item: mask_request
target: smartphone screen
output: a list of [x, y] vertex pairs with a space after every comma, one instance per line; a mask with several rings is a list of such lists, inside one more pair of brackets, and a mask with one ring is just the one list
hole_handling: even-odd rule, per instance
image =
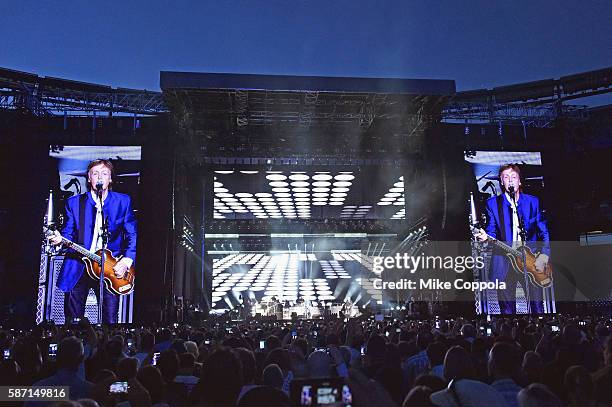
[[48, 353], [49, 357], [54, 358], [56, 357], [57, 353], [57, 343], [51, 343], [49, 344]]
[[352, 393], [348, 384], [346, 384], [342, 378], [310, 378], [308, 379], [294, 379], [291, 384], [290, 397], [292, 401], [292, 405], [301, 406], [350, 406], [353, 404]]
[[487, 336], [490, 336], [492, 334], [492, 330], [489, 326], [486, 331]]
[[109, 393], [114, 394], [128, 393], [128, 383], [126, 382], [115, 382], [110, 385], [109, 389]]
[[259, 349], [263, 350], [265, 347], [265, 340], [260, 340], [259, 343]]
[[156, 352], [153, 354], [152, 363], [151, 363], [154, 367], [157, 363], [157, 361], [160, 355], [160, 352]]
[[11, 353], [10, 349], [4, 349], [3, 352], [3, 358], [6, 360], [10, 359], [11, 355]]

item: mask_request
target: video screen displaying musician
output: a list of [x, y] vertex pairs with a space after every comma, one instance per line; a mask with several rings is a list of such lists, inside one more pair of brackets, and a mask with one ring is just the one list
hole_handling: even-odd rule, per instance
[[547, 222], [541, 200], [544, 184], [540, 152], [506, 152], [472, 151], [465, 153], [465, 160], [472, 164], [478, 187], [475, 195], [476, 219], [471, 220], [473, 224], [479, 222], [474, 233], [477, 240], [486, 243], [492, 254], [485, 277], [488, 281], [505, 283], [488, 300], [490, 313], [497, 313], [497, 307], [490, 305], [497, 304], [500, 314], [530, 313], [539, 314], [545, 312], [544, 289], [552, 286], [552, 271], [549, 263], [550, 253], [550, 239]]
[[[133, 309], [132, 297], [135, 285], [135, 269], [138, 228], [137, 220], [141, 149], [133, 146], [51, 146], [50, 156], [57, 164], [59, 186], [53, 189], [56, 193], [52, 201], [55, 207], [48, 212], [46, 223], [53, 223], [46, 231], [48, 242], [44, 249], [53, 268], [47, 284], [47, 298], [38, 301], [46, 301], [50, 310], [48, 317], [58, 323], [70, 323], [86, 317], [93, 323], [128, 323], [132, 321]], [[103, 275], [102, 320], [98, 318], [98, 300], [100, 292], [100, 275]], [[104, 261], [104, 273], [101, 265]], [[51, 217], [55, 222], [48, 222]]]

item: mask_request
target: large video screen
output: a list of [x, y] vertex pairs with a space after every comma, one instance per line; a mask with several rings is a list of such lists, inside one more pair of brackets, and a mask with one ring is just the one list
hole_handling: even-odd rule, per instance
[[[94, 194], [88, 176], [88, 165], [92, 160], [106, 159], [113, 165], [109, 190], [103, 199], [105, 213], [109, 229], [108, 247], [118, 259], [124, 255], [132, 256], [132, 266], [136, 268], [137, 255], [134, 251], [136, 244], [139, 198], [141, 148], [137, 146], [63, 146], [55, 145], [50, 147], [49, 155], [56, 171], [58, 184], [51, 187], [54, 195], [48, 208], [47, 221], [52, 220], [59, 232], [68, 240], [74, 239], [81, 247], [81, 252], [65, 240], [60, 246], [43, 245], [41, 268], [44, 262], [51, 271], [38, 292], [38, 303], [46, 305], [38, 309], [39, 314], [43, 308], [46, 315], [37, 315], [37, 322], [46, 319], [52, 320], [59, 324], [66, 323], [67, 308], [66, 294], [76, 295], [77, 291], [86, 291], [84, 316], [94, 323], [98, 322], [98, 304], [96, 293], [99, 280], [89, 273], [87, 266], [87, 260], [95, 262], [96, 244], [85, 244], [94, 240], [97, 223]], [[117, 293], [112, 293], [117, 305], [116, 323], [131, 323], [133, 315], [133, 295], [138, 283], [132, 281], [130, 285], [116, 286]], [[68, 257], [74, 258], [79, 266], [68, 267], [64, 265]], [[84, 266], [84, 277], [75, 284], [73, 274], [79, 273]], [[86, 216], [88, 203], [92, 205], [91, 216]], [[80, 214], [81, 208], [85, 208], [84, 216]], [[107, 286], [104, 290], [111, 291]], [[85, 198], [81, 204], [81, 197]], [[77, 241], [82, 238], [83, 242]]]
[[367, 168], [351, 167], [324, 167], [299, 170], [290, 168], [258, 169], [250, 169], [214, 168], [214, 219], [321, 219], [325, 218], [352, 219], [405, 219], [405, 202], [403, 173], [401, 168], [393, 167], [380, 168], [371, 166]]
[[521, 171], [521, 181], [525, 191], [530, 194], [541, 197], [541, 193], [544, 187], [544, 182], [542, 162], [540, 152], [520, 152], [498, 151], [465, 151], [465, 160], [471, 164], [478, 187], [478, 195], [476, 199], [483, 202], [489, 198], [501, 194], [498, 172], [500, 167], [505, 164], [512, 163], [518, 164]]

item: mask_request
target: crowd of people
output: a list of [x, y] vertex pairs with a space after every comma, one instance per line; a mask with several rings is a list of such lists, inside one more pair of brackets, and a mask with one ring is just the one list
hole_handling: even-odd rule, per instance
[[[197, 327], [181, 324], [166, 326], [95, 326], [85, 320], [72, 325], [40, 325], [29, 331], [0, 330], [0, 347], [3, 351], [0, 375], [0, 386], [70, 386], [69, 400], [59, 404], [77, 406], [279, 406], [335, 404], [330, 405], [377, 406], [612, 406], [612, 337], [610, 333], [610, 319], [601, 317], [579, 318], [556, 315], [540, 317], [530, 316], [415, 320], [368, 317], [359, 318], [282, 321], [256, 319], [242, 322], [208, 321]], [[323, 401], [316, 388], [323, 383], [326, 378], [331, 389]], [[27, 401], [25, 406], [38, 405], [36, 401]]]

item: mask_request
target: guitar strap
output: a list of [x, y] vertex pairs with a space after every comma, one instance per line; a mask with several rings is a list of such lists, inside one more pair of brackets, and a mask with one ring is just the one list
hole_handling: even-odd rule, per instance
[[85, 231], [85, 214], [87, 197], [87, 193], [85, 193], [80, 196], [79, 203], [79, 224], [78, 226], [79, 230], [78, 243], [84, 246], [85, 240], [84, 242], [85, 235], [84, 237]]
[[500, 236], [500, 240], [505, 242], [506, 240], [506, 232], [505, 217], [504, 213], [503, 204], [504, 195], [502, 194], [497, 196], [497, 203], [499, 222]]

